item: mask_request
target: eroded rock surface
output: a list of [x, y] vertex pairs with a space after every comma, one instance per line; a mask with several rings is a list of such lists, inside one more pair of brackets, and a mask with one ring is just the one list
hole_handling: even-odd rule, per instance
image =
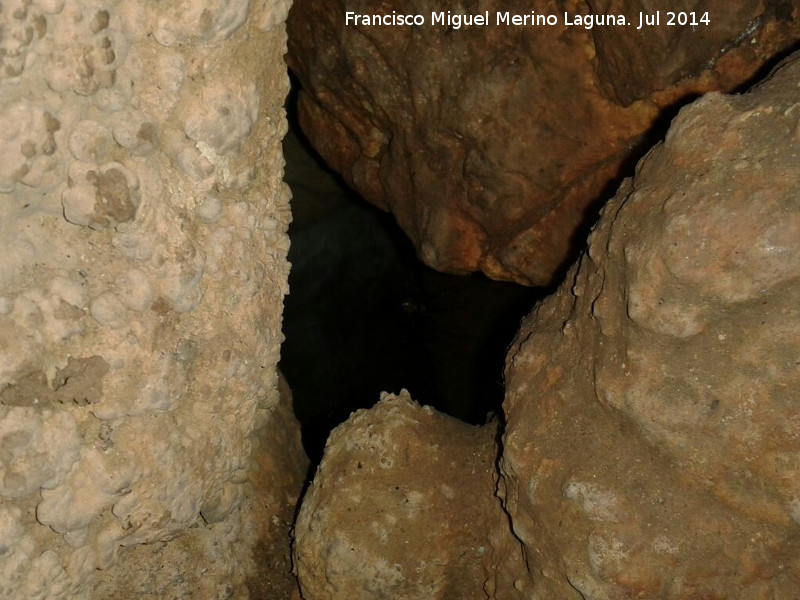
[[578, 590], [586, 599], [795, 598], [800, 574], [800, 405], [797, 398], [800, 387], [800, 158], [800, 59], [784, 64], [769, 81], [743, 96], [708, 95], [680, 112], [664, 142], [650, 153], [606, 208], [585, 255], [556, 295], [542, 303], [524, 324], [507, 360], [506, 429], [501, 467], [513, 529], [526, 548], [530, 568], [527, 586], [531, 598], [574, 598]]
[[[461, 273], [480, 270], [491, 277], [539, 285], [548, 284], [584, 242], [586, 219], [609, 186], [648, 143], [645, 134], [671, 106], [689, 96], [714, 89], [731, 89], [750, 79], [768, 60], [800, 39], [800, 14], [797, 3], [779, 0], [736, 2], [719, 0], [653, 1], [566, 0], [459, 2], [458, 7], [428, 0], [374, 3], [367, 0], [297, 0], [290, 17], [290, 64], [305, 88], [300, 97], [301, 124], [320, 153], [368, 201], [392, 211], [426, 263], [436, 269]], [[431, 24], [431, 12], [449, 10], [454, 14], [510, 13], [558, 14], [559, 25], [532, 27], [495, 26], [459, 28]], [[345, 12], [391, 14], [424, 14], [425, 26], [345, 26]], [[564, 11], [572, 15], [623, 14], [633, 20], [633, 26], [565, 27]], [[667, 10], [710, 14], [710, 26], [666, 26]], [[637, 30], [639, 11], [652, 14], [661, 10], [661, 26]]]
[[[525, 598], [534, 600], [721, 599], [796, 599], [800, 572], [800, 368], [800, 93], [800, 55], [795, 55], [762, 84], [741, 97], [711, 93], [680, 112], [664, 142], [650, 152], [604, 210], [585, 254], [570, 272], [566, 283], [527, 317], [508, 356], [505, 425], [496, 491], [491, 430], [471, 429], [416, 406], [406, 398], [385, 398], [376, 408], [360, 412], [334, 432], [297, 524], [297, 562], [303, 590], [309, 600], [360, 598]], [[508, 513], [498, 519], [495, 496]]]
[[286, 2], [237, 0], [146, 2], [130, 1], [28, 0], [0, 5], [0, 597], [16, 599], [246, 597], [249, 576], [255, 573], [254, 547], [274, 517], [286, 520], [284, 495], [297, 495], [304, 468], [275, 477], [274, 500], [260, 501], [263, 511], [245, 510], [252, 502], [251, 464], [293, 446], [286, 442], [277, 449], [257, 441], [270, 428], [297, 430], [296, 422], [284, 417], [277, 388], [281, 305], [287, 278], [288, 191], [283, 184], [280, 142], [286, 127], [282, 105], [289, 85], [284, 67]]
[[490, 424], [482, 428], [470, 426], [413, 402], [405, 392], [399, 396], [385, 395], [373, 409], [358, 411], [331, 434], [323, 461], [305, 498], [296, 525], [296, 564], [304, 599], [309, 600], [351, 599], [356, 600], [390, 600], [481, 599], [499, 589], [514, 589], [497, 571], [497, 555], [501, 554], [510, 566], [521, 567], [520, 549], [510, 532], [507, 519], [493, 493], [496, 477], [496, 427]]

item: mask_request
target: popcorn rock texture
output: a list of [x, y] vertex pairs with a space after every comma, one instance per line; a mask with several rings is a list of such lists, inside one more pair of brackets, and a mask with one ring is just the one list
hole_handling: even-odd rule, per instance
[[526, 548], [531, 598], [571, 598], [576, 590], [588, 599], [792, 598], [797, 595], [800, 510], [800, 373], [798, 366], [800, 323], [800, 100], [800, 59], [796, 55], [767, 81], [742, 97], [710, 94], [680, 112], [665, 140], [639, 164], [635, 179], [626, 182], [605, 209], [584, 256], [556, 295], [543, 302], [523, 325], [507, 361], [506, 427], [501, 468], [513, 530]]
[[[422, 261], [439, 270], [460, 273], [480, 270], [492, 278], [542, 286], [557, 280], [583, 247], [588, 225], [620, 177], [653, 141], [647, 132], [660, 126], [675, 106], [700, 93], [715, 89], [730, 90], [749, 82], [768, 61], [800, 40], [800, 9], [796, 2], [703, 0], [681, 2], [624, 0], [541, 0], [444, 3], [427, 0], [376, 3], [368, 0], [297, 0], [289, 20], [290, 40], [288, 62], [303, 84], [299, 108], [302, 127], [322, 156], [368, 201], [391, 212], [413, 242]], [[393, 10], [400, 14], [420, 14], [427, 20], [424, 27], [345, 25], [345, 13], [391, 15]], [[455, 28], [431, 23], [432, 11], [456, 14], [490, 14], [490, 25]], [[495, 13], [556, 15], [557, 26], [495, 26]], [[563, 15], [585, 15], [592, 14], [626, 15], [630, 26], [567, 26]], [[668, 10], [710, 14], [711, 25], [667, 26]], [[660, 10], [661, 26], [638, 29], [640, 10], [651, 16]]]
[[472, 427], [426, 407], [420, 407], [404, 392], [397, 396], [386, 394], [373, 409], [359, 411], [331, 434], [323, 461], [305, 498], [296, 523], [295, 558], [304, 599], [309, 600], [352, 599], [356, 600], [393, 599], [431, 600], [448, 598], [481, 599], [504, 583], [497, 571], [498, 554], [521, 570], [522, 558], [520, 547], [508, 529], [507, 518], [493, 492], [496, 481], [496, 426]]
[[495, 463], [492, 430], [465, 427], [401, 398], [386, 397], [376, 408], [359, 412], [333, 434], [297, 522], [297, 565], [302, 588], [308, 600], [363, 598], [525, 598], [531, 600], [736, 599], [795, 599], [800, 577], [800, 403], [800, 348], [800, 55], [793, 56], [766, 81], [743, 96], [709, 94], [680, 112], [663, 143], [654, 148], [605, 208], [585, 253], [556, 293], [537, 306], [524, 323], [507, 357], [505, 415], [499, 460]]
[[[0, 5], [0, 458], [0, 597], [33, 599], [154, 597], [244, 598], [259, 579], [256, 559], [288, 552], [287, 529], [272, 522], [288, 521], [304, 475], [303, 457], [288, 395], [279, 396], [277, 369], [282, 299], [286, 292], [289, 207], [280, 142], [287, 128], [282, 107], [289, 84], [283, 59], [288, 4], [283, 1], [11, 0]], [[287, 463], [279, 454], [297, 452]]]

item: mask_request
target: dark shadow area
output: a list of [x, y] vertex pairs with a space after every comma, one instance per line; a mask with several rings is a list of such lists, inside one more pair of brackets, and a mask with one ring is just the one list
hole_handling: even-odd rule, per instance
[[765, 80], [775, 69], [779, 68], [782, 62], [792, 54], [800, 50], [800, 40], [775, 55], [752, 75], [749, 79], [734, 89], [731, 93], [741, 94]]
[[542, 295], [541, 290], [490, 280], [480, 275], [461, 276], [438, 273], [420, 263], [410, 242], [396, 224], [392, 215], [373, 208], [344, 186], [341, 179], [327, 170], [309, 147], [290, 114], [290, 132], [285, 141], [286, 179], [293, 190], [289, 285], [291, 294], [285, 299], [281, 368], [293, 392], [295, 412], [301, 423], [304, 445], [314, 465], [319, 461], [329, 431], [357, 409], [374, 405], [382, 391], [398, 392], [405, 387], [417, 401], [474, 424], [484, 423], [488, 413], [499, 411], [503, 398], [502, 370], [506, 351], [520, 322]]
[[[488, 413], [499, 412], [503, 397], [502, 373], [504, 356], [520, 322], [537, 301], [560, 286], [570, 266], [586, 248], [588, 237], [606, 201], [615, 195], [624, 178], [633, 176], [638, 161], [663, 138], [680, 110], [699, 96], [686, 95], [664, 110], [654, 124], [627, 148], [618, 172], [587, 211], [582, 226], [573, 233], [570, 253], [548, 289], [534, 289], [489, 280], [481, 275], [459, 276], [435, 272], [420, 263], [411, 244], [390, 215], [372, 207], [347, 188], [342, 178], [328, 169], [300, 133], [295, 112], [297, 84], [294, 80], [288, 104], [290, 131], [285, 142], [286, 178], [293, 190], [290, 262], [294, 265], [289, 278], [290, 294], [285, 300], [284, 323], [285, 340], [280, 366], [291, 386], [307, 452], [314, 463], [318, 462], [328, 432], [356, 409], [373, 405], [382, 391], [397, 392], [406, 387], [416, 400], [471, 423], [483, 423]], [[782, 60], [800, 47], [798, 43], [776, 57], [733, 93], [744, 92], [775, 69]]]

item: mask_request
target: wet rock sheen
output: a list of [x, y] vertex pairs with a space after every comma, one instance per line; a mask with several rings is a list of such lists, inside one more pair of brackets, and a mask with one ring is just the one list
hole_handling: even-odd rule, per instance
[[[797, 4], [778, 0], [729, 3], [723, 0], [660, 1], [556, 0], [460, 2], [455, 14], [505, 13], [557, 15], [557, 26], [486, 25], [457, 28], [431, 24], [431, 12], [446, 8], [431, 0], [374, 3], [367, 0], [296, 0], [289, 20], [290, 40], [288, 63], [301, 80], [300, 113], [302, 127], [322, 156], [368, 201], [392, 212], [426, 264], [438, 270], [459, 273], [481, 271], [493, 278], [543, 286], [557, 281], [582, 248], [588, 228], [602, 202], [652, 142], [648, 132], [661, 129], [673, 106], [710, 89], [730, 90], [747, 82], [773, 57], [791, 46], [800, 36], [800, 13]], [[345, 12], [391, 14], [394, 9], [399, 14], [421, 14], [427, 21], [422, 27], [345, 25]], [[565, 11], [572, 21], [591, 14], [624, 15], [634, 23], [628, 26], [566, 26]], [[667, 11], [710, 13], [710, 26], [667, 26]], [[639, 13], [661, 14], [661, 26], [637, 30]]]

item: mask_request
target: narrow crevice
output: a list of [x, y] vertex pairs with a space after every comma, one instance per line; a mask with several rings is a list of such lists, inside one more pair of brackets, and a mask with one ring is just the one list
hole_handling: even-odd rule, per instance
[[290, 106], [290, 131], [284, 143], [287, 182], [293, 190], [289, 288], [284, 308], [284, 341], [280, 366], [293, 392], [295, 412], [301, 423], [304, 445], [313, 465], [318, 464], [328, 433], [354, 410], [374, 405], [382, 391], [397, 392], [406, 387], [414, 399], [472, 424], [484, 424], [489, 414], [500, 411], [503, 397], [503, 367], [505, 354], [520, 322], [542, 294], [541, 290], [490, 280], [481, 275], [461, 276], [439, 273], [423, 265], [391, 214], [373, 208], [345, 186], [341, 178], [327, 170], [300, 132]]

